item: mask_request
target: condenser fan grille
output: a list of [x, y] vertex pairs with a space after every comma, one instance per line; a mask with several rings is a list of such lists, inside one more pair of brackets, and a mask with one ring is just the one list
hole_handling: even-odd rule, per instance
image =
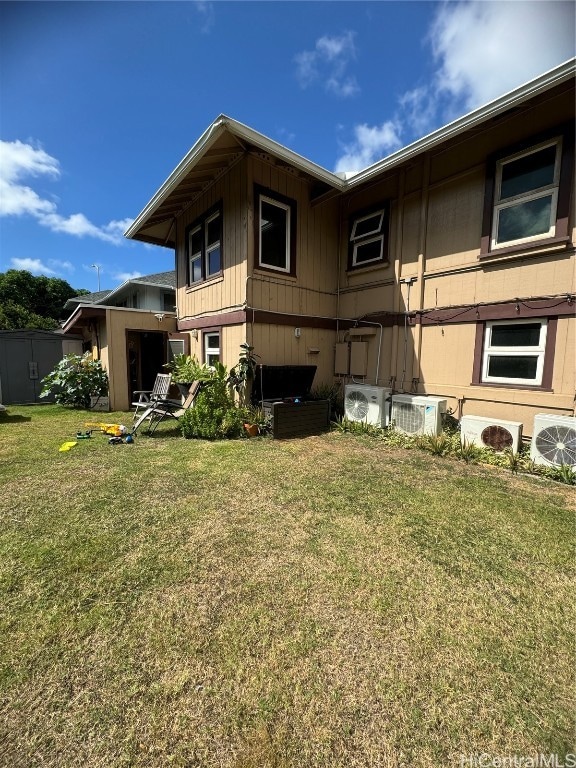
[[369, 402], [365, 395], [361, 391], [353, 390], [346, 394], [345, 401], [345, 409], [348, 417], [354, 420], [362, 420], [367, 417], [369, 408]]
[[422, 406], [406, 403], [394, 403], [393, 412], [393, 418], [398, 428], [408, 433], [415, 434], [423, 430], [425, 421], [424, 410]]
[[552, 425], [543, 429], [537, 434], [535, 442], [537, 450], [542, 457], [552, 464], [556, 465], [560, 465], [564, 464], [572, 466], [576, 465], [576, 431], [572, 428], [559, 425]]
[[509, 430], [499, 425], [490, 425], [483, 430], [481, 434], [481, 440], [483, 444], [492, 448], [498, 451], [502, 451], [513, 446], [513, 437]]

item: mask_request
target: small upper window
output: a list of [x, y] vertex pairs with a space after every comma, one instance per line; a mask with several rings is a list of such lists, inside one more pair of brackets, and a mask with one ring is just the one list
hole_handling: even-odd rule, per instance
[[353, 220], [350, 232], [350, 261], [349, 266], [353, 268], [380, 262], [386, 261], [388, 257], [387, 250], [387, 210], [383, 208], [365, 215], [359, 216]]
[[559, 139], [526, 152], [502, 159], [496, 164], [496, 183], [491, 248], [505, 247], [536, 239], [554, 237], [560, 172], [561, 140]]
[[547, 320], [529, 320], [505, 321], [494, 321], [486, 323], [482, 375], [482, 381], [487, 382], [533, 385], [537, 386], [542, 384], [547, 328]]
[[293, 200], [275, 195], [256, 187], [257, 209], [258, 213], [257, 222], [257, 267], [295, 275], [295, 246], [296, 204]]
[[188, 265], [188, 281], [190, 285], [200, 282], [220, 273], [222, 269], [222, 250], [221, 246], [222, 230], [222, 218], [221, 207], [214, 211], [214, 210], [198, 221], [189, 229], [187, 241]]

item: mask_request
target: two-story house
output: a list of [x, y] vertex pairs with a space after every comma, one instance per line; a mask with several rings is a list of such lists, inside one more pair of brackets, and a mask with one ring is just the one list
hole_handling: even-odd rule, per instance
[[126, 236], [175, 250], [176, 264], [177, 328], [188, 337], [187, 350], [208, 362], [219, 359], [229, 367], [237, 362], [241, 342], [251, 343], [264, 365], [316, 364], [316, 384], [355, 380], [408, 392], [444, 396], [458, 417], [468, 413], [522, 421], [529, 436], [536, 412], [571, 414], [574, 408], [576, 346], [574, 244], [574, 61], [570, 61], [354, 174], [333, 174], [231, 118], [220, 116], [207, 129], [128, 229]]

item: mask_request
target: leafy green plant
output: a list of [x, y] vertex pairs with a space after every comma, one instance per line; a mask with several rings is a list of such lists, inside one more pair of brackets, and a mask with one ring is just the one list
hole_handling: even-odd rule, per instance
[[437, 435], [429, 434], [420, 436], [418, 440], [418, 446], [423, 449], [434, 455], [441, 456], [447, 455], [451, 449], [451, 441], [445, 433], [441, 433]]
[[198, 380], [202, 381], [203, 385], [196, 397], [193, 407], [188, 409], [179, 420], [180, 429], [184, 437], [210, 440], [239, 437], [243, 434], [244, 410], [237, 407], [229, 390], [227, 371], [224, 365], [218, 362], [212, 367], [200, 366], [198, 370]]
[[321, 400], [328, 400], [330, 404], [330, 418], [335, 420], [342, 417], [344, 413], [344, 403], [341, 385], [338, 382], [333, 384], [322, 384], [313, 388], [309, 394], [309, 398], [316, 401]]
[[474, 444], [464, 439], [459, 446], [456, 452], [456, 456], [467, 463], [474, 463], [480, 460], [482, 453], [481, 449]]
[[104, 396], [108, 394], [108, 377], [100, 360], [94, 360], [88, 352], [83, 355], [67, 355], [56, 365], [55, 369], [42, 380], [42, 389], [40, 397], [44, 398], [53, 395], [57, 404], [79, 408], [89, 408], [92, 396]]
[[264, 413], [263, 409], [258, 407], [249, 405], [242, 409], [244, 423], [254, 425], [257, 427], [259, 434], [265, 434], [271, 432], [272, 423], [271, 418]]
[[548, 468], [548, 476], [557, 481], [569, 485], [576, 485], [576, 472], [572, 466], [567, 464], [561, 464], [560, 466]]
[[195, 381], [203, 380], [203, 376], [207, 367], [200, 364], [196, 357], [183, 354], [177, 354], [170, 362], [163, 365], [172, 373], [172, 380], [176, 383], [190, 384]]
[[246, 343], [244, 343], [239, 346], [241, 350], [238, 363], [231, 369], [228, 378], [228, 382], [239, 395], [242, 402], [248, 402], [249, 396], [249, 389], [254, 379], [257, 365], [257, 355], [253, 354], [253, 347]]

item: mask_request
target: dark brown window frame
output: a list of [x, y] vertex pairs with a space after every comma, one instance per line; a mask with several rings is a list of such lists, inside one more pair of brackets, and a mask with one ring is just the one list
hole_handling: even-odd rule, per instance
[[[541, 384], [535, 385], [527, 384], [486, 382], [482, 380], [482, 368], [484, 353], [485, 339], [487, 320], [476, 323], [475, 343], [472, 380], [471, 385], [492, 388], [517, 389], [535, 391], [552, 391], [552, 385], [557, 329], [557, 317], [547, 317], [544, 312], [539, 318], [547, 321], [546, 343]], [[514, 319], [505, 318], [502, 322], [514, 323]]]
[[[186, 286], [189, 288], [198, 286], [208, 281], [221, 277], [223, 274], [223, 262], [224, 258], [223, 235], [224, 216], [223, 215], [223, 202], [221, 200], [196, 219], [185, 229], [185, 247], [186, 269]], [[204, 233], [204, 228], [208, 219], [217, 213], [220, 215], [220, 270], [210, 275], [206, 275], [205, 269], [206, 243]], [[202, 279], [191, 283], [190, 266], [190, 233], [199, 227], [203, 230], [201, 263], [202, 269]]]
[[[297, 250], [296, 246], [297, 230], [297, 201], [273, 190], [257, 184], [254, 185], [254, 268], [274, 275], [296, 277], [296, 256]], [[260, 263], [260, 200], [262, 196], [286, 206], [290, 208], [290, 227], [289, 270], [284, 270]]]
[[[391, 213], [391, 205], [389, 200], [386, 200], [381, 203], [355, 212], [349, 216], [348, 225], [348, 250], [347, 271], [353, 271], [371, 268], [389, 264], [389, 236]], [[384, 212], [381, 235], [383, 239], [382, 246], [382, 258], [358, 264], [353, 264], [354, 244], [351, 239], [352, 230], [356, 221], [365, 217], [378, 213], [380, 211]]]
[[[565, 244], [569, 242], [570, 201], [574, 160], [574, 133], [572, 124], [566, 123], [498, 151], [487, 158], [483, 215], [479, 258], [481, 259], [514, 253], [521, 253], [553, 245]], [[555, 232], [554, 237], [529, 240], [523, 243], [508, 247], [504, 246], [492, 249], [491, 245], [495, 199], [496, 171], [498, 162], [521, 152], [527, 151], [541, 143], [558, 138], [562, 140], [562, 151], [560, 163], [560, 173], [556, 214]]]

